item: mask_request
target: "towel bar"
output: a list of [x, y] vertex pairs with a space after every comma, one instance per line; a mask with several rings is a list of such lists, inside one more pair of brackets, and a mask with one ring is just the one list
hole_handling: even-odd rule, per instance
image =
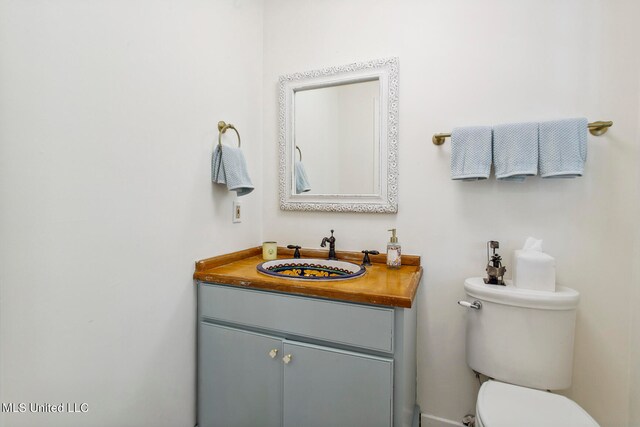
[[[595, 136], [599, 136], [607, 132], [608, 128], [613, 125], [613, 121], [595, 121], [597, 122], [588, 123], [588, 129], [591, 134]], [[444, 144], [446, 138], [451, 137], [451, 133], [438, 133], [433, 135], [432, 139], [433, 145], [440, 145]]]
[[218, 124], [219, 133], [219, 137], [218, 142], [220, 147], [222, 147], [221, 138], [223, 133], [224, 134], [228, 129], [232, 129], [236, 132], [238, 139], [238, 146], [240, 149], [241, 143], [241, 141], [239, 133], [233, 124], [230, 123], [228, 124], [223, 121], [219, 121]]
[[300, 148], [296, 145], [295, 148], [298, 150], [300, 158], [300, 163], [302, 160], [302, 153]]

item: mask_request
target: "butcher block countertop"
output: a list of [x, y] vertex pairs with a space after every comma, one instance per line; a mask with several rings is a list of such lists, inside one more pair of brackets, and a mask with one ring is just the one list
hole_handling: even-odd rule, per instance
[[[402, 265], [400, 269], [386, 269], [386, 254], [370, 255], [373, 265], [367, 267], [367, 271], [363, 276], [348, 280], [326, 281], [308, 281], [273, 277], [258, 273], [256, 266], [262, 262], [262, 246], [197, 261], [194, 276], [197, 281], [225, 284], [245, 288], [266, 290], [345, 301], [386, 306], [408, 308], [412, 306], [423, 271], [419, 256], [402, 255]], [[360, 264], [364, 255], [358, 252], [336, 251], [338, 259]], [[311, 249], [301, 249], [302, 258], [314, 258], [327, 259], [328, 251]], [[293, 258], [293, 251], [282, 247], [278, 247], [278, 259]]]

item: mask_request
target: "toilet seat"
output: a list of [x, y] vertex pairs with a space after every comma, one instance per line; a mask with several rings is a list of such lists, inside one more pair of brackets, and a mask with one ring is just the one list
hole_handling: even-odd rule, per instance
[[481, 387], [477, 398], [476, 426], [483, 427], [576, 427], [598, 427], [597, 422], [575, 402], [563, 396], [539, 390], [493, 381], [487, 381]]

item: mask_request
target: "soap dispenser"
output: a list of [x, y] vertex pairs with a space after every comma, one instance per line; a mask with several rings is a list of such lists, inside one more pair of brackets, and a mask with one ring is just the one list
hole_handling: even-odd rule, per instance
[[398, 238], [396, 235], [396, 228], [388, 230], [392, 232], [392, 235], [388, 244], [387, 245], [387, 267], [393, 269], [399, 269], [401, 265], [401, 246], [398, 242]]

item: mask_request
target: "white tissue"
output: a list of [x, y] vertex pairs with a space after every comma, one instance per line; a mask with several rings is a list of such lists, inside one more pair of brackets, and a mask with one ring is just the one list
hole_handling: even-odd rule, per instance
[[528, 237], [526, 240], [522, 250], [534, 250], [540, 252], [542, 252], [542, 241], [541, 239], [537, 239], [533, 237]]
[[513, 281], [514, 286], [519, 288], [555, 292], [556, 287], [555, 270], [555, 259], [551, 256], [542, 252], [542, 241], [529, 236], [521, 250], [516, 250], [514, 254]]

